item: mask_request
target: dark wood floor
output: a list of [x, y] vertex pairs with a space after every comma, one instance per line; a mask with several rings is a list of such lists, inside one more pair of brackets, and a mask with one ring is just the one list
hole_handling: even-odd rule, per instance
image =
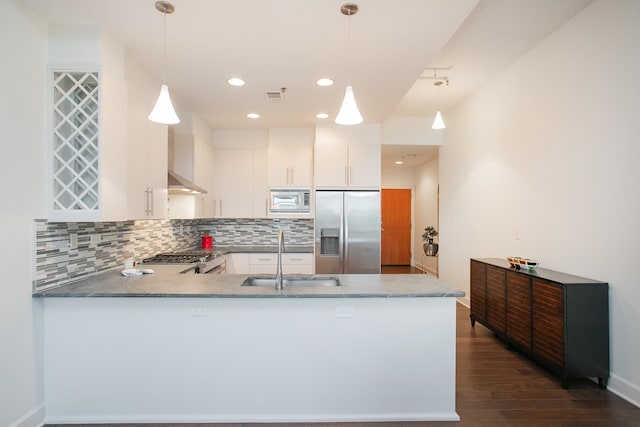
[[415, 267], [409, 266], [402, 266], [386, 265], [382, 265], [381, 268], [381, 273], [384, 274], [421, 274], [422, 272], [421, 270]]
[[[433, 426], [458, 427], [640, 427], [640, 409], [607, 391], [599, 389], [597, 385], [589, 380], [573, 381], [569, 390], [562, 389], [557, 378], [518, 353], [507, 349], [491, 332], [476, 322], [475, 329], [470, 326], [468, 308], [458, 303], [457, 316], [457, 360], [456, 409], [462, 421], [457, 422], [393, 422], [371, 423], [295, 423], [179, 424], [121, 424], [117, 427], [284, 427], [302, 426], [309, 427], [428, 427]], [[392, 273], [402, 273], [402, 269], [394, 267]], [[405, 267], [403, 272], [410, 273], [412, 269]], [[102, 424], [98, 427], [108, 427], [116, 425]], [[79, 427], [75, 423], [64, 427]]]

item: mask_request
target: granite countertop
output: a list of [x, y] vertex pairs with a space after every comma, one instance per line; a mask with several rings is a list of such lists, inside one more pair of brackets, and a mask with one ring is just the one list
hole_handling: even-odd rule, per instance
[[[78, 282], [34, 293], [34, 297], [200, 297], [227, 298], [313, 298], [376, 297], [380, 298], [397, 297], [461, 297], [466, 294], [431, 275], [423, 274], [405, 274], [389, 275], [367, 274], [345, 275], [318, 275], [325, 277], [338, 277], [341, 287], [313, 286], [288, 287], [277, 292], [272, 286], [240, 286], [249, 275], [243, 274], [179, 274], [185, 267], [180, 265], [153, 265], [154, 273], [130, 277], [122, 276], [119, 270], [110, 271]], [[270, 275], [257, 275], [264, 278]]]

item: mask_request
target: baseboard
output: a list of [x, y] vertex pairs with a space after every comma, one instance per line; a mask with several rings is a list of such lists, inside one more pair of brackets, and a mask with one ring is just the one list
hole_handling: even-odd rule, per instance
[[363, 422], [411, 422], [460, 421], [459, 415], [454, 410], [453, 412], [435, 413], [368, 414], [355, 414], [336, 416], [323, 414], [285, 415], [269, 414], [245, 416], [238, 414], [232, 415], [208, 414], [192, 415], [156, 415], [108, 416], [68, 416], [52, 417], [45, 420], [50, 424], [156, 424], [171, 423], [175, 424], [206, 423], [240, 424], [245, 423], [340, 423]]
[[457, 302], [461, 304], [470, 309], [470, 299], [466, 297], [458, 297], [457, 300]]
[[33, 409], [8, 426], [11, 427], [40, 427], [44, 425], [45, 421], [45, 405], [43, 404]]
[[611, 374], [608, 382], [607, 389], [609, 391], [625, 400], [639, 408], [640, 408], [640, 387], [625, 380], [614, 374]]
[[438, 277], [438, 273], [437, 271], [427, 267], [425, 265], [416, 263], [415, 266], [418, 269], [425, 273]]

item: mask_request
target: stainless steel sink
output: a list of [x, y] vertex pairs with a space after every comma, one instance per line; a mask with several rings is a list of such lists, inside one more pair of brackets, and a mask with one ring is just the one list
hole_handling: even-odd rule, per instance
[[[309, 275], [307, 276], [286, 276], [282, 278], [284, 287], [307, 287], [311, 286], [328, 287], [340, 286], [339, 278], [335, 277]], [[264, 277], [250, 276], [242, 284], [242, 286], [270, 286], [275, 287], [276, 279], [275, 277]]]

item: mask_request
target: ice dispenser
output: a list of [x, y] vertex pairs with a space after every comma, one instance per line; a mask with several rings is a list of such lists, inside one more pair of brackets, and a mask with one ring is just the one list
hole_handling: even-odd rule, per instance
[[320, 235], [321, 244], [320, 251], [321, 255], [339, 255], [340, 233], [340, 228], [322, 228]]

